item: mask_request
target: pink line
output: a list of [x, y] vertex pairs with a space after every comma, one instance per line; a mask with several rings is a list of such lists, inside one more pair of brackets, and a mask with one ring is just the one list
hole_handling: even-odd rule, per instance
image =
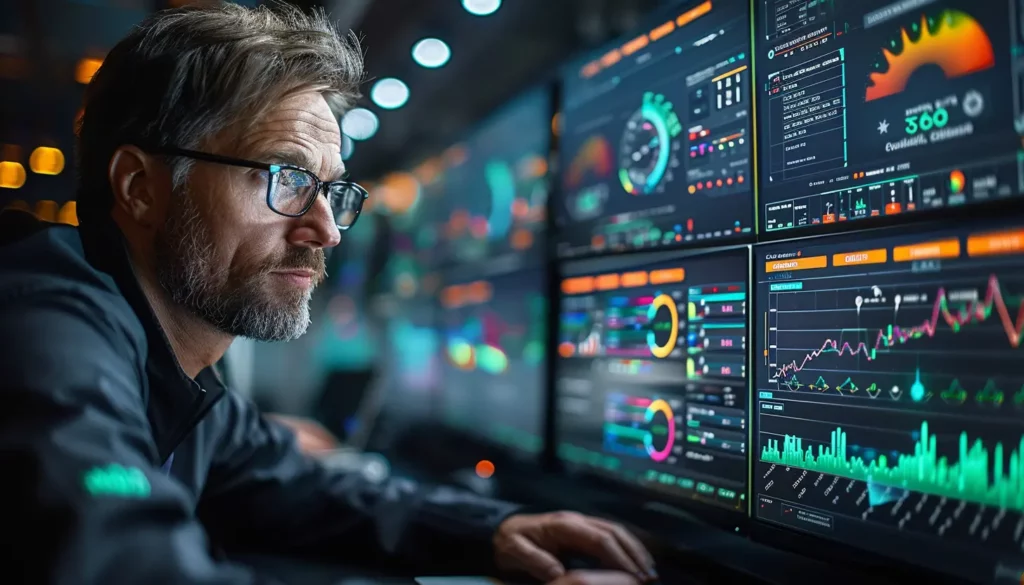
[[1018, 308], [1017, 319], [1013, 321], [1002, 297], [998, 280], [995, 275], [990, 275], [985, 298], [981, 303], [975, 302], [968, 305], [965, 310], [958, 311], [955, 315], [949, 311], [945, 301], [946, 293], [944, 288], [938, 289], [931, 316], [921, 324], [904, 330], [894, 324], [890, 337], [885, 329], [879, 330], [873, 349], [863, 342], [858, 343], [855, 347], [844, 341], [840, 347], [838, 340], [826, 339], [821, 348], [806, 355], [798, 365], [796, 360], [779, 368], [776, 377], [782, 378], [789, 374], [801, 371], [807, 364], [826, 352], [834, 352], [841, 356], [863, 354], [868, 361], [873, 360], [875, 352], [879, 349], [891, 347], [923, 334], [931, 338], [935, 335], [940, 318], [955, 330], [969, 323], [984, 321], [990, 313], [990, 309], [994, 305], [1010, 344], [1014, 348], [1019, 347], [1022, 339], [1021, 331], [1024, 324], [1024, 303]]

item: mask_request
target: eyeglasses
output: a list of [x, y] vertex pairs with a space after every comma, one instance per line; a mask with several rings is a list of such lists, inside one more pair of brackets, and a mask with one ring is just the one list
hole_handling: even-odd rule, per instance
[[266, 201], [268, 207], [277, 214], [289, 217], [300, 217], [309, 211], [320, 193], [324, 193], [334, 216], [335, 223], [341, 232], [350, 229], [358, 219], [364, 202], [369, 196], [367, 190], [352, 181], [322, 181], [313, 173], [300, 167], [286, 164], [269, 164], [173, 147], [146, 149], [153, 154], [182, 157], [219, 164], [265, 170], [268, 174]]

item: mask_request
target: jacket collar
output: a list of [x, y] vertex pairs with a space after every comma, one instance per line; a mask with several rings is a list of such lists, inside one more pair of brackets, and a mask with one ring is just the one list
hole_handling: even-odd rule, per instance
[[87, 261], [95, 268], [110, 275], [141, 324], [145, 332], [147, 346], [146, 359], [146, 373], [148, 388], [143, 388], [143, 397], [161, 461], [167, 460], [173, 450], [195, 425], [200, 417], [225, 391], [222, 380], [214, 368], [204, 369], [193, 381], [182, 369], [168, 339], [139, 283], [139, 279], [131, 262], [126, 243], [118, 226], [111, 220], [103, 219], [93, 223], [81, 225], [79, 229]]

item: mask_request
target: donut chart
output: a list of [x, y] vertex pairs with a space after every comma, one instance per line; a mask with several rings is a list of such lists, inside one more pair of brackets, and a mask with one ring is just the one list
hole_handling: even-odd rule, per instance
[[673, 140], [683, 131], [678, 116], [674, 113], [672, 103], [667, 100], [664, 95], [648, 92], [644, 95], [642, 104], [632, 115], [627, 122], [621, 138], [619, 157], [619, 180], [625, 192], [632, 195], [649, 195], [657, 191], [664, 181], [669, 180], [669, 170], [673, 166], [674, 154], [679, 145]]
[[669, 403], [662, 399], [656, 399], [650, 403], [645, 412], [644, 419], [645, 423], [649, 425], [654, 422], [655, 417], [659, 412], [666, 417], [667, 423], [666, 441], [664, 447], [659, 450], [654, 444], [653, 434], [649, 431], [644, 435], [644, 445], [649, 456], [654, 462], [663, 462], [671, 455], [676, 431], [674, 414]]
[[[675, 299], [668, 294], [662, 294], [655, 297], [648, 309], [647, 314], [648, 323], [651, 329], [647, 332], [647, 343], [651, 353], [655, 357], [661, 359], [667, 358], [676, 347], [678, 337], [679, 317]], [[668, 337], [663, 343], [659, 343], [657, 330], [668, 330]], [[660, 308], [666, 308], [670, 320], [658, 319]]]

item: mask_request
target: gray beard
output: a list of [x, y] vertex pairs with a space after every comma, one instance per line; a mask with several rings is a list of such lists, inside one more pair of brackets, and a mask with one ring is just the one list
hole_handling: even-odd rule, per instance
[[215, 247], [210, 231], [188, 193], [174, 194], [175, 205], [164, 227], [158, 235], [156, 245], [157, 276], [159, 283], [173, 301], [219, 330], [228, 334], [263, 341], [290, 341], [298, 338], [306, 332], [310, 323], [310, 309], [311, 289], [287, 298], [283, 296], [270, 297], [264, 284], [272, 266], [233, 282], [227, 267], [214, 266], [211, 259], [215, 257]]

